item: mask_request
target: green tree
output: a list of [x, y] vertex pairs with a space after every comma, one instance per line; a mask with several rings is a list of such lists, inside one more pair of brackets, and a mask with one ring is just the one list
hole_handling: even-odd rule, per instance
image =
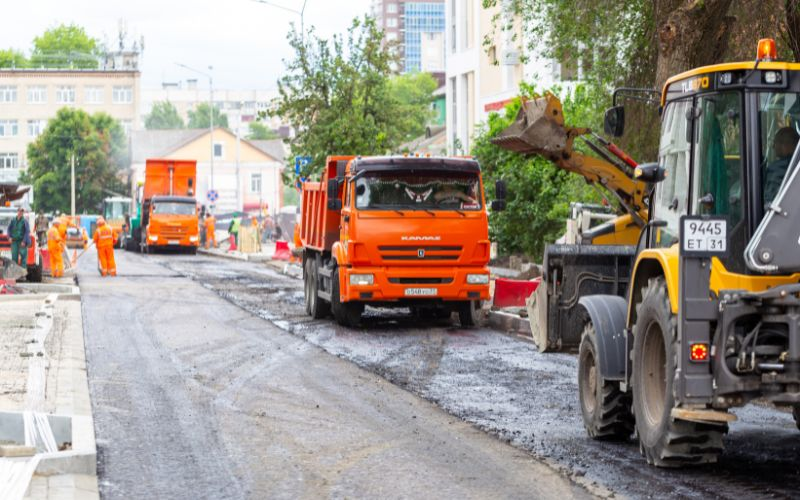
[[[188, 128], [193, 129], [209, 128], [211, 113], [208, 111], [211, 109], [208, 103], [199, 103], [195, 109], [188, 112]], [[214, 106], [213, 109], [213, 118], [215, 127], [229, 128], [227, 115], [222, 114], [218, 107]]]
[[268, 140], [277, 139], [281, 137], [262, 123], [255, 121], [249, 123], [249, 134], [247, 135], [247, 139], [254, 140]]
[[14, 49], [2, 49], [0, 52], [0, 68], [26, 68], [30, 63], [22, 52]]
[[330, 154], [377, 155], [393, 151], [406, 140], [410, 132], [404, 113], [428, 115], [429, 109], [426, 104], [404, 106], [392, 92], [390, 64], [394, 58], [382, 41], [383, 35], [371, 18], [354, 19], [346, 34], [334, 36], [332, 40], [320, 39], [312, 29], [303, 35], [294, 29], [289, 35], [289, 42], [295, 54], [287, 63], [286, 71], [279, 81], [279, 97], [271, 114], [287, 120], [298, 133], [291, 146], [292, 155], [309, 155], [312, 160], [303, 175], [319, 172], [324, 165], [325, 157]]
[[151, 111], [145, 118], [145, 126], [148, 130], [171, 129], [180, 129], [184, 128], [184, 123], [177, 110], [171, 102], [167, 101], [155, 102]]
[[[497, 242], [502, 253], [524, 254], [540, 261], [545, 245], [554, 241], [563, 234], [571, 201], [594, 202], [602, 201], [596, 191], [586, 184], [582, 177], [563, 171], [544, 158], [525, 156], [496, 147], [490, 141], [514, 120], [520, 107], [520, 100], [516, 99], [501, 113], [491, 113], [487, 122], [479, 127], [475, 134], [471, 153], [479, 160], [483, 169], [485, 186], [493, 186], [496, 179], [504, 179], [508, 187], [507, 211], [492, 213], [490, 221], [490, 238]], [[571, 123], [584, 125], [597, 125], [602, 114], [597, 107], [596, 91], [587, 86], [578, 86], [573, 92], [566, 95], [562, 100], [565, 118]], [[531, 97], [534, 93], [531, 87], [523, 86], [524, 95]]]
[[433, 101], [433, 93], [438, 87], [438, 82], [430, 73], [412, 72], [392, 77], [389, 82], [389, 91], [391, 96], [399, 102], [398, 110], [399, 114], [395, 117], [398, 121], [397, 126], [402, 130], [406, 140], [416, 138], [425, 132], [426, 127], [435, 116], [434, 112], [431, 106]]
[[21, 180], [34, 186], [36, 210], [68, 212], [70, 207], [70, 157], [74, 154], [76, 161], [76, 209], [82, 213], [99, 211], [103, 199], [108, 191], [125, 192], [124, 184], [118, 177], [119, 172], [127, 163], [126, 142], [124, 132], [118, 121], [104, 113], [89, 114], [82, 110], [65, 107], [59, 110], [56, 116], [49, 121], [45, 130], [28, 148], [29, 164]]
[[40, 36], [34, 38], [31, 59], [31, 67], [95, 69], [99, 66], [99, 58], [102, 54], [98, 41], [87, 34], [84, 28], [74, 24], [62, 24], [47, 30]]

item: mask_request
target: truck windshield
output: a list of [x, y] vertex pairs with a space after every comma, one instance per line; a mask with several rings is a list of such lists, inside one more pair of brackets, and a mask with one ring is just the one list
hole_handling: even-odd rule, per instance
[[190, 215], [196, 215], [196, 206], [194, 203], [176, 202], [153, 202], [152, 214]]
[[480, 183], [477, 175], [468, 173], [414, 172], [369, 172], [356, 180], [356, 207], [360, 209], [389, 210], [465, 210], [475, 211], [481, 209]]

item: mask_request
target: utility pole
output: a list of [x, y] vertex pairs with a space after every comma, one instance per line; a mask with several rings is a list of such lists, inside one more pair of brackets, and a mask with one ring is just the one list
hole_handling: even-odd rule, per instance
[[71, 216], [75, 218], [76, 212], [76, 194], [75, 169], [75, 156], [73, 152], [70, 157], [71, 173]]
[[237, 191], [236, 200], [236, 210], [243, 210], [242, 195], [242, 189], [240, 177], [240, 141], [242, 117], [242, 111], [243, 103], [239, 103], [239, 111], [236, 130], [236, 157], [235, 161], [236, 167], [236, 187]]

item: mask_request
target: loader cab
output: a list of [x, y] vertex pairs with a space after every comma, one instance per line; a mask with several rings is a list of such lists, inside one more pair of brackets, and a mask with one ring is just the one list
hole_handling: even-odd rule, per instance
[[[673, 77], [665, 84], [662, 96], [659, 165], [665, 169], [665, 178], [655, 186], [651, 202], [650, 219], [662, 222], [648, 226], [646, 240], [648, 248], [668, 248], [678, 242], [680, 216], [685, 215], [714, 215], [727, 217], [730, 239], [730, 252], [721, 261], [729, 272], [749, 274], [743, 258], [743, 252], [777, 192], [800, 137], [800, 64], [775, 62], [773, 55], [757, 62], [723, 64], [699, 68]], [[619, 122], [619, 111], [608, 114]]]

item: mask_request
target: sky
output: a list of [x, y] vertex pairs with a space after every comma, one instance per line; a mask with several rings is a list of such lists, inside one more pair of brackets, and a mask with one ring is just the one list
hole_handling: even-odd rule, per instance
[[[207, 80], [177, 66], [176, 62], [207, 72], [208, 65], [213, 67], [214, 87], [218, 89], [276, 89], [276, 82], [284, 68], [283, 60], [293, 55], [286, 36], [292, 22], [299, 24], [300, 16], [280, 8], [247, 0], [1, 0], [14, 5], [3, 17], [3, 27], [0, 31], [0, 47], [24, 50], [28, 55], [34, 37], [61, 23], [74, 23], [84, 27], [89, 35], [116, 46], [120, 22], [124, 24], [131, 40], [144, 38], [144, 50], [141, 67], [143, 88], [159, 88], [163, 81], [173, 82], [200, 77], [199, 86], [207, 86]], [[320, 36], [328, 37], [345, 31], [353, 18], [368, 13], [371, 0], [307, 0], [304, 21], [307, 29], [313, 25]], [[304, 0], [269, 0], [269, 2], [299, 11]]]

